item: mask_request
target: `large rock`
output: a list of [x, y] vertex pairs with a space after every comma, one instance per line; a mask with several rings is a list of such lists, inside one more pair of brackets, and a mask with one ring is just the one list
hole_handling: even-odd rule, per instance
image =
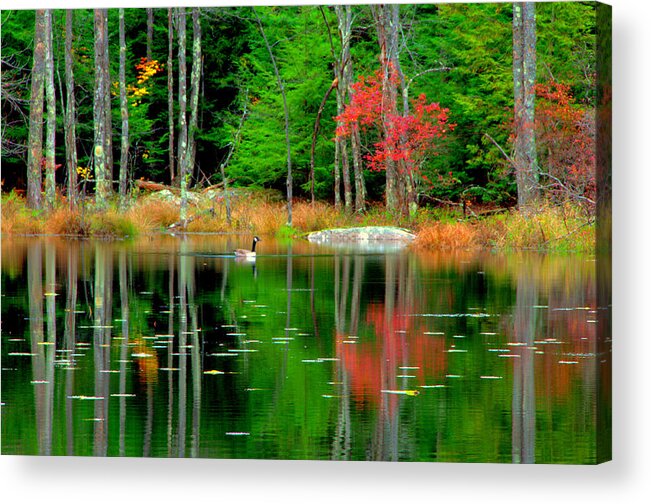
[[329, 229], [310, 233], [307, 238], [310, 242], [319, 243], [356, 243], [379, 242], [397, 242], [406, 244], [412, 241], [416, 237], [413, 233], [401, 228], [386, 226], [367, 226], [369, 227], [345, 228], [341, 228]]

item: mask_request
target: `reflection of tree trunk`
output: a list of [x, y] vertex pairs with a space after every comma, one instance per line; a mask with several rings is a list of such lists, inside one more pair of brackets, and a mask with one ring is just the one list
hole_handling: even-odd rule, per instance
[[[174, 372], [167, 371], [168, 381], [168, 408], [167, 427], [168, 457], [173, 457], [173, 419], [174, 415], [173, 411], [174, 401]], [[169, 312], [168, 317], [168, 335], [174, 335], [174, 308], [175, 304], [174, 297], [175, 265], [175, 258], [171, 253], [168, 262], [169, 277], [168, 284], [168, 299], [169, 297], [168, 308]], [[171, 370], [174, 364], [173, 355], [173, 348], [174, 342], [172, 337], [168, 338], [167, 359], [167, 368]]]
[[201, 397], [201, 388], [202, 368], [200, 356], [201, 348], [199, 337], [198, 315], [197, 308], [195, 301], [195, 283], [194, 279], [195, 267], [194, 259], [189, 258], [189, 271], [187, 288], [188, 290], [188, 304], [191, 322], [191, 369], [193, 388], [192, 430], [190, 454], [193, 458], [198, 456], [200, 425]]
[[108, 421], [107, 414], [108, 410], [109, 374], [103, 371], [110, 369], [109, 365], [110, 351], [106, 325], [110, 318], [107, 313], [111, 300], [110, 293], [107, 299], [107, 292], [109, 261], [106, 245], [97, 243], [95, 247], [94, 310], [93, 348], [95, 371], [95, 387], [94, 396], [104, 398], [94, 401], [94, 456], [107, 456]]
[[[36, 382], [45, 380], [44, 348], [42, 344], [44, 340], [43, 317], [43, 290], [42, 265], [43, 257], [41, 241], [37, 241], [28, 246], [27, 257], [29, 308], [29, 330], [32, 358], [32, 380]], [[43, 389], [41, 385], [34, 386], [36, 419], [40, 454], [47, 454], [46, 426]]]
[[[397, 349], [395, 345], [394, 331], [395, 301], [397, 293], [396, 285], [397, 281], [397, 255], [387, 255], [385, 261], [385, 304], [383, 344], [383, 353], [381, 367], [381, 388], [385, 390], [393, 390], [397, 388], [396, 375], [395, 371], [397, 359]], [[381, 404], [377, 430], [378, 434], [378, 455], [381, 460], [398, 461], [398, 397], [390, 394], [382, 394]]]
[[47, 333], [46, 344], [43, 349], [45, 356], [45, 378], [46, 383], [43, 385], [44, 401], [45, 425], [44, 425], [47, 438], [47, 453], [42, 454], [51, 454], [52, 442], [52, 428], [54, 396], [54, 360], [56, 349], [56, 304], [55, 300], [56, 280], [56, 253], [52, 242], [47, 242], [45, 250], [45, 277], [46, 293]]
[[518, 270], [514, 335], [515, 342], [526, 344], [520, 348], [519, 358], [513, 360], [512, 434], [512, 462], [517, 463], [535, 463], [535, 405], [534, 352], [531, 348], [534, 344], [536, 325], [537, 288], [533, 274], [534, 263], [525, 262]]
[[[67, 286], [66, 309], [64, 332], [65, 349], [70, 363], [72, 365], [72, 359], [71, 355], [74, 351], [76, 344], [76, 315], [78, 268], [79, 251], [76, 245], [70, 244], [67, 248]], [[74, 373], [68, 371], [65, 376], [65, 385], [66, 395], [65, 406], [66, 428], [66, 439], [67, 443], [66, 450], [66, 455], [74, 455], [74, 427], [72, 398], [74, 387]]]
[[179, 296], [179, 343], [178, 347], [179, 351], [179, 376], [178, 395], [179, 399], [178, 410], [178, 457], [184, 457], [185, 453], [187, 388], [187, 366], [186, 337], [188, 329], [188, 317], [187, 296], [188, 270], [187, 241], [183, 238], [180, 245], [178, 288]]
[[125, 456], [126, 411], [126, 392], [127, 366], [129, 342], [129, 304], [128, 291], [126, 249], [121, 249], [119, 255], [119, 283], [121, 307], [121, 314], [122, 324], [120, 352], [119, 387], [120, 398], [119, 403], [119, 456]]

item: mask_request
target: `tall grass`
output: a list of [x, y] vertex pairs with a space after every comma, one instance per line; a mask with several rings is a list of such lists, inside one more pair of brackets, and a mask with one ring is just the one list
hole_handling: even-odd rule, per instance
[[[422, 209], [406, 226], [418, 234], [411, 247], [421, 250], [464, 250], [477, 248], [508, 250], [532, 249], [541, 250], [593, 252], [595, 247], [595, 224], [573, 206], [551, 206], [542, 208], [537, 214], [526, 216], [516, 211], [501, 213], [482, 218], [466, 219], [457, 211], [446, 209]], [[287, 208], [284, 202], [265, 197], [251, 196], [234, 201], [231, 222], [227, 222], [225, 210], [221, 201], [205, 201], [190, 207], [188, 232], [222, 233], [231, 232], [288, 237], [302, 236], [312, 231], [329, 228], [377, 225], [396, 225], [395, 218], [388, 214], [382, 206], [373, 206], [365, 214], [351, 214], [322, 202], [311, 203], [298, 201], [293, 204], [293, 226], [287, 226]], [[119, 210], [116, 203], [100, 213], [89, 204], [72, 211], [61, 201], [52, 212], [34, 211], [26, 207], [24, 198], [11, 193], [2, 197], [2, 234], [49, 234], [110, 237], [130, 237], [163, 231], [179, 220], [179, 208], [175, 203], [149, 197], [135, 199], [127, 210]]]

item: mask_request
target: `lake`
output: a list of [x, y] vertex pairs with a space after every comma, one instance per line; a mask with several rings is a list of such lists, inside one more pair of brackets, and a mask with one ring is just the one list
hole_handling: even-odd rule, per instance
[[234, 248], [250, 248], [251, 236], [166, 235], [121, 242], [2, 237], [2, 454], [108, 456], [591, 464], [600, 461], [601, 443], [609, 443], [610, 410], [602, 401], [610, 395], [609, 317], [598, 302], [598, 275], [594, 256], [453, 251], [422, 254], [395, 248], [333, 248], [300, 240], [285, 242], [263, 236], [255, 261], [235, 259], [230, 253]]

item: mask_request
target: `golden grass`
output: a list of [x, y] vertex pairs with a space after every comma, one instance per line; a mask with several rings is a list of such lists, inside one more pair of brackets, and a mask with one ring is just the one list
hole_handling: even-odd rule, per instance
[[[526, 216], [516, 211], [507, 212], [473, 220], [462, 219], [460, 214], [449, 210], [423, 209], [409, 227], [418, 233], [412, 247], [421, 250], [465, 250], [477, 248], [511, 250], [524, 249], [593, 252], [595, 245], [595, 227], [577, 207], [543, 207], [537, 214]], [[71, 211], [62, 202], [51, 212], [29, 210], [26, 206], [24, 198], [11, 194], [2, 197], [2, 234], [49, 234], [110, 237], [127, 237], [162, 231], [179, 221], [179, 208], [175, 203], [147, 197], [138, 199], [124, 212], [114, 206], [102, 212], [95, 211], [90, 201], [82, 208]], [[226, 222], [225, 208], [210, 201], [190, 206], [188, 214], [191, 220], [187, 231], [209, 233], [242, 232], [262, 235], [299, 236], [312, 231], [329, 228], [376, 225], [395, 225], [393, 218], [379, 205], [373, 206], [364, 214], [349, 214], [324, 202], [313, 203], [296, 201], [293, 206], [293, 227], [287, 227], [287, 208], [284, 202], [265, 198], [251, 197], [234, 200], [231, 225]]]

